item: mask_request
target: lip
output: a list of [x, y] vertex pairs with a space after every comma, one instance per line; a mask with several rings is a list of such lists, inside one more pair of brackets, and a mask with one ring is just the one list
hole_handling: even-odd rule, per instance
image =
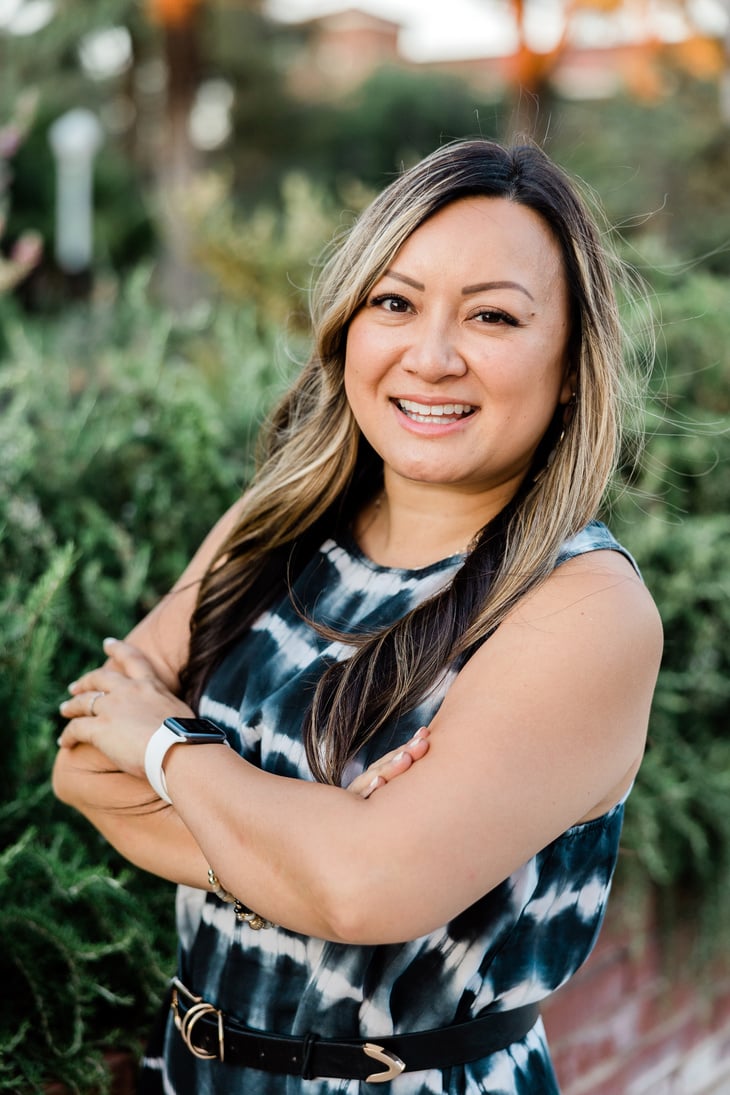
[[[478, 406], [465, 400], [448, 397], [421, 397], [401, 395], [396, 397], [391, 397], [390, 402], [397, 420], [403, 427], [423, 436], [438, 436], [463, 430], [477, 415], [479, 410]], [[427, 415], [428, 419], [411, 417], [418, 406], [425, 408], [443, 408], [443, 412]], [[402, 404], [411, 404], [411, 414], [406, 413], [402, 408]], [[462, 411], [463, 408], [470, 408], [470, 413], [465, 415]], [[454, 417], [454, 408], [457, 409], [458, 417]]]
[[464, 406], [476, 407], [477, 405], [465, 398], [448, 395], [434, 396], [426, 396], [421, 394], [402, 393], [390, 397], [390, 401], [394, 403], [403, 402], [412, 402], [430, 407], [448, 404], [458, 404]]

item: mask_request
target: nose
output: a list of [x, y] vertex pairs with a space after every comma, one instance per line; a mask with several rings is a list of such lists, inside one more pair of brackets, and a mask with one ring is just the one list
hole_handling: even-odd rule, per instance
[[401, 363], [405, 371], [433, 383], [445, 377], [463, 376], [467, 371], [467, 364], [458, 346], [458, 333], [451, 322], [441, 319], [422, 317], [421, 321], [411, 327], [409, 331], [410, 340], [401, 357]]

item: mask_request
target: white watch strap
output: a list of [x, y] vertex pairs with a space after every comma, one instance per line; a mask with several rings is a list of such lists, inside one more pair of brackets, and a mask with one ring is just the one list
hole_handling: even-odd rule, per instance
[[162, 766], [165, 756], [171, 747], [181, 743], [182, 739], [169, 728], [163, 724], [154, 733], [147, 744], [144, 763], [146, 776], [150, 784], [157, 795], [168, 803], [173, 804], [167, 789], [164, 771]]

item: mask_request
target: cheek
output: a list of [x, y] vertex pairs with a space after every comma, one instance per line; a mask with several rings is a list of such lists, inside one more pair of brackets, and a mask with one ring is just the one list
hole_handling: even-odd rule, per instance
[[529, 354], [521, 355], [520, 367], [513, 359], [510, 367], [500, 371], [499, 376], [493, 378], [492, 393], [496, 398], [504, 401], [503, 405], [515, 427], [521, 431], [525, 430], [531, 435], [541, 435], [548, 429], [562, 396], [562, 390], [565, 382], [566, 362], [563, 357], [552, 354], [547, 359], [544, 348], [550, 341], [533, 346]]
[[357, 401], [357, 396], [359, 385], [359, 378], [357, 369], [355, 365], [348, 354], [345, 359], [344, 378], [344, 388], [347, 399], [351, 406]]
[[568, 351], [566, 330], [562, 325], [545, 334], [531, 349], [530, 357], [532, 381], [532, 386], [557, 403], [568, 372]]
[[522, 347], [519, 353], [509, 352], [501, 362], [499, 368], [492, 367], [483, 375], [486, 388], [496, 396], [527, 406], [552, 402], [557, 403], [566, 374], [566, 358], [561, 352], [557, 353], [553, 350], [554, 344], [550, 336], [538, 340], [528, 347]]
[[344, 390], [351, 411], [358, 425], [362, 430], [363, 418], [367, 418], [367, 408], [372, 387], [367, 369], [362, 368], [358, 362], [362, 361], [356, 353], [350, 353], [350, 343], [348, 339], [348, 348], [346, 354], [344, 372]]
[[357, 320], [353, 320], [348, 331], [345, 347], [344, 372], [346, 385], [350, 377], [357, 374], [359, 363], [363, 358], [363, 340], [360, 333], [361, 327]]
[[351, 330], [348, 336], [345, 355], [344, 380], [346, 394], [351, 401], [375, 390], [383, 371], [379, 366], [380, 359], [377, 344], [371, 337], [366, 337], [357, 330]]

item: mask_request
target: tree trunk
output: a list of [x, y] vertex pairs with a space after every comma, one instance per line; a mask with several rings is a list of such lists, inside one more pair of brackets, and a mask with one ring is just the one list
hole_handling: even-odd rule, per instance
[[184, 310], [199, 298], [201, 290], [201, 275], [195, 266], [191, 252], [191, 234], [186, 207], [195, 185], [195, 179], [199, 166], [199, 156], [191, 142], [189, 121], [198, 86], [200, 66], [200, 9], [195, 7], [185, 20], [162, 26], [164, 57], [167, 74], [166, 99], [166, 130], [156, 171], [160, 221], [163, 240], [163, 250], [160, 266], [160, 283], [163, 297], [175, 309]]

